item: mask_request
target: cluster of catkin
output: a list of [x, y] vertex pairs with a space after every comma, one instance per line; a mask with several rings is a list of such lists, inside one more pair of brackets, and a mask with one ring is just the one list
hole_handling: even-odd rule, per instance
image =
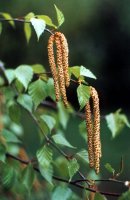
[[[70, 83], [70, 79], [68, 71], [68, 44], [66, 39], [63, 33], [59, 32], [56, 32], [52, 35], [51, 35], [48, 41], [48, 58], [50, 67], [54, 82], [54, 87], [55, 91], [56, 101], [60, 101], [60, 97], [62, 97], [63, 102], [65, 106], [68, 106], [68, 103], [66, 93], [66, 87], [68, 87]], [[54, 43], [56, 46], [56, 54], [54, 51]], [[55, 57], [55, 53], [56, 55], [56, 60]]]
[[[94, 168], [96, 173], [99, 173], [100, 167], [101, 149], [100, 131], [100, 116], [99, 101], [98, 94], [95, 88], [91, 87], [90, 88], [90, 93], [92, 100], [93, 106], [92, 104], [93, 109], [93, 113], [92, 112], [91, 114], [91, 109], [90, 102], [87, 102], [86, 106], [85, 107], [85, 111], [86, 123], [88, 138], [88, 148], [89, 164], [91, 168]], [[93, 118], [92, 115], [92, 113], [93, 114]]]

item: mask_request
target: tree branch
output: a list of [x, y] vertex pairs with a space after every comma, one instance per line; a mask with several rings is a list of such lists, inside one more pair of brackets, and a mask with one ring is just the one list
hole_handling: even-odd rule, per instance
[[[88, 179], [84, 180], [80, 180], [70, 181], [66, 179], [60, 178], [62, 177], [52, 176], [53, 179], [57, 181], [64, 182], [68, 184], [72, 185], [79, 188], [87, 190], [91, 192], [98, 193], [109, 196], [113, 196], [117, 197], [121, 196], [121, 193], [114, 193], [108, 192], [97, 190], [92, 189], [88, 187], [84, 187], [83, 185], [79, 184], [79, 182], [87, 181], [91, 182]], [[6, 157], [9, 158], [16, 160], [23, 164], [27, 165], [33, 162], [30, 160], [24, 160], [9, 153], [6, 153]], [[120, 181], [120, 182], [116, 180], [107, 179], [105, 180], [94, 180], [97, 181], [104, 181], [115, 182], [123, 184], [122, 183], [124, 184], [124, 182]], [[39, 168], [38, 168], [34, 166], [33, 165], [34, 170], [40, 173], [40, 172]]]

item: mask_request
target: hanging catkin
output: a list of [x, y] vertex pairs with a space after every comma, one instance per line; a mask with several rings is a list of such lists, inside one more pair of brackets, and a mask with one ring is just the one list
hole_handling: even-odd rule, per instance
[[92, 120], [92, 116], [91, 111], [90, 104], [88, 101], [85, 108], [86, 118], [86, 124], [88, 136], [88, 149], [89, 159], [90, 167], [94, 167], [96, 173], [99, 173], [100, 165], [101, 149], [100, 132], [100, 116], [99, 101], [98, 94], [94, 87], [90, 87], [90, 95], [92, 99], [93, 106], [93, 123]]
[[58, 79], [58, 75], [56, 67], [54, 55], [54, 51], [53, 46], [55, 37], [54, 39], [54, 35], [51, 35], [48, 41], [48, 57], [49, 63], [51, 70], [54, 82], [55, 96], [56, 94], [56, 101], [59, 101], [60, 97], [60, 93]]
[[66, 95], [65, 80], [64, 73], [63, 64], [62, 60], [63, 62], [62, 51], [62, 47], [60, 38], [56, 33], [55, 38], [56, 48], [57, 62], [58, 70], [59, 80], [60, 90], [64, 105], [67, 106], [68, 106], [67, 96]]
[[70, 79], [68, 69], [69, 64], [68, 63], [68, 56], [69, 52], [68, 45], [66, 38], [63, 33], [59, 32], [56, 32], [55, 35], [59, 37], [61, 42], [62, 54], [62, 62], [64, 73], [66, 87], [68, 87], [70, 84]]

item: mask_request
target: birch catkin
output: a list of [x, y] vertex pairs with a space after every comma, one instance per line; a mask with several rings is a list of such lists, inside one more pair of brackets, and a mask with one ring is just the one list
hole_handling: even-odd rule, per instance
[[60, 90], [64, 105], [67, 106], [68, 104], [66, 93], [65, 82], [64, 72], [62, 60], [63, 60], [62, 53], [62, 48], [60, 38], [56, 33], [55, 38], [56, 48], [57, 62], [58, 70], [59, 80]]
[[48, 41], [48, 57], [49, 63], [53, 78], [54, 82], [54, 86], [56, 98], [56, 101], [59, 101], [60, 97], [60, 92], [58, 79], [58, 75], [55, 62], [54, 51], [53, 46], [55, 37], [54, 39], [54, 35], [51, 35]]
[[99, 101], [98, 94], [94, 87], [90, 87], [91, 92], [90, 93], [93, 103], [93, 123], [92, 120], [92, 116], [91, 111], [90, 104], [88, 101], [85, 108], [86, 118], [86, 124], [88, 136], [88, 149], [89, 159], [90, 167], [94, 167], [96, 173], [99, 173], [100, 165], [101, 149], [100, 132], [100, 116]]

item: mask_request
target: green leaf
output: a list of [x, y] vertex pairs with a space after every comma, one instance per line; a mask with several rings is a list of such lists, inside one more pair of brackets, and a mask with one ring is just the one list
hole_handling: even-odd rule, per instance
[[17, 122], [15, 123], [19, 123], [21, 115], [21, 112], [19, 107], [16, 103], [12, 102], [8, 109], [9, 109], [9, 115], [12, 121]]
[[5, 74], [7, 79], [8, 79], [9, 84], [11, 84], [14, 79], [15, 79], [15, 75], [14, 70], [10, 69], [6, 69], [8, 70], [5, 70]]
[[82, 150], [75, 155], [79, 155], [77, 156], [79, 157], [85, 162], [88, 164], [89, 163], [88, 154], [87, 150], [84, 149]]
[[2, 23], [0, 21], [0, 36], [2, 32]]
[[86, 125], [86, 121], [85, 120], [83, 121], [79, 124], [79, 131], [84, 140], [87, 141], [87, 134]]
[[47, 115], [43, 115], [39, 117], [42, 119], [42, 122], [43, 120], [49, 129], [50, 131], [51, 132], [53, 128], [54, 128], [56, 124], [56, 120], [51, 116]]
[[0, 161], [5, 162], [6, 158], [5, 152], [6, 154], [6, 150], [5, 146], [1, 143], [1, 139], [0, 142]]
[[21, 142], [17, 137], [15, 134], [10, 131], [6, 129], [3, 129], [1, 132], [2, 136], [5, 138], [6, 142], [11, 143], [21, 143]]
[[125, 126], [129, 127], [130, 129], [130, 123], [129, 123], [127, 118], [126, 115], [120, 113], [121, 111], [121, 109], [117, 110], [115, 113], [111, 113], [105, 117], [106, 119], [107, 125], [110, 130], [112, 134], [112, 137], [115, 138], [122, 130]]
[[125, 192], [121, 195], [122, 196], [117, 199], [119, 200], [130, 200], [130, 190], [129, 190]]
[[42, 147], [39, 151], [38, 149], [36, 156], [37, 155], [38, 162], [40, 171], [42, 175], [48, 182], [52, 184], [52, 181], [53, 169], [51, 164], [52, 160], [52, 151], [47, 147], [46, 146]]
[[79, 165], [76, 159], [74, 158], [68, 162], [68, 166], [69, 174], [70, 177], [69, 181], [71, 181], [73, 176], [74, 176], [79, 169]]
[[83, 66], [81, 66], [80, 69], [80, 75], [83, 76], [91, 78], [96, 79], [96, 76], [88, 69], [87, 69]]
[[107, 170], [108, 171], [113, 174], [115, 173], [115, 169], [108, 163], [107, 164], [106, 162], [105, 167]]
[[22, 183], [28, 191], [29, 193], [31, 189], [34, 181], [34, 177], [35, 178], [33, 166], [30, 164], [23, 170], [22, 175], [22, 181], [21, 179]]
[[40, 79], [38, 79], [38, 80], [34, 82], [29, 85], [29, 89], [28, 92], [32, 99], [34, 103], [35, 107], [35, 110], [39, 104], [45, 99], [47, 95], [46, 88], [46, 83]]
[[43, 19], [31, 18], [30, 21], [32, 25], [33, 26], [37, 36], [37, 37], [39, 41], [40, 36], [41, 36], [45, 29], [46, 25], [45, 21]]
[[24, 17], [26, 21], [27, 19], [28, 23], [30, 19], [35, 17], [35, 14], [32, 12], [29, 13]]
[[9, 165], [5, 164], [3, 169], [2, 178], [2, 183], [5, 187], [9, 187], [8, 188], [13, 186], [15, 179], [15, 173], [14, 169], [11, 165], [7, 164]]
[[31, 24], [29, 23], [24, 23], [24, 31], [25, 37], [27, 41], [27, 43], [29, 43], [31, 36], [32, 32], [31, 28]]
[[16, 68], [15, 73], [16, 78], [20, 81], [25, 88], [26, 90], [28, 86], [28, 85], [32, 79], [33, 77], [33, 72], [32, 68], [28, 65], [20, 65], [20, 66]]
[[71, 198], [72, 194], [72, 193], [71, 189], [67, 188], [68, 187], [58, 186], [59, 187], [55, 188], [54, 192], [53, 192], [51, 200], [61, 200], [59, 199], [65, 200], [69, 200]]
[[107, 200], [107, 198], [103, 195], [99, 194], [101, 193], [96, 193], [94, 199], [95, 200]]
[[52, 20], [51, 19], [51, 18], [46, 15], [36, 15], [37, 18], [44, 20], [47, 25], [52, 27], [57, 28], [57, 26], [53, 24]]
[[47, 96], [51, 97], [55, 102], [55, 95], [54, 86], [54, 82], [52, 78], [49, 78], [47, 84]]
[[9, 21], [8, 21], [11, 26], [14, 27], [15, 27], [15, 24], [12, 17], [9, 13], [1, 12], [0, 13], [6, 20], [11, 20]]
[[74, 75], [77, 79], [80, 77], [80, 67], [79, 66], [75, 66], [73, 67], [69, 67], [69, 69], [70, 73]]
[[60, 9], [59, 11], [59, 8], [55, 5], [54, 4], [57, 16], [58, 26], [59, 28], [64, 22], [65, 21], [63, 13], [62, 13]]
[[20, 94], [18, 98], [17, 97], [17, 102], [23, 107], [30, 112], [34, 111], [33, 110], [33, 104], [32, 100], [30, 96], [26, 94]]
[[67, 125], [69, 118], [69, 113], [68, 113], [66, 108], [65, 107], [62, 102], [58, 102], [57, 104], [58, 108], [58, 114], [59, 120], [63, 128], [65, 129]]
[[34, 73], [36, 74], [40, 74], [45, 72], [45, 69], [43, 65], [39, 64], [35, 64], [31, 66], [33, 70]]
[[56, 144], [57, 144], [69, 147], [70, 148], [77, 148], [73, 146], [72, 146], [63, 135], [62, 133], [59, 133], [52, 136], [52, 137]]
[[77, 93], [78, 99], [80, 105], [80, 109], [81, 109], [85, 106], [88, 101], [90, 97], [90, 88], [91, 87], [87, 86], [80, 84], [77, 89]]

